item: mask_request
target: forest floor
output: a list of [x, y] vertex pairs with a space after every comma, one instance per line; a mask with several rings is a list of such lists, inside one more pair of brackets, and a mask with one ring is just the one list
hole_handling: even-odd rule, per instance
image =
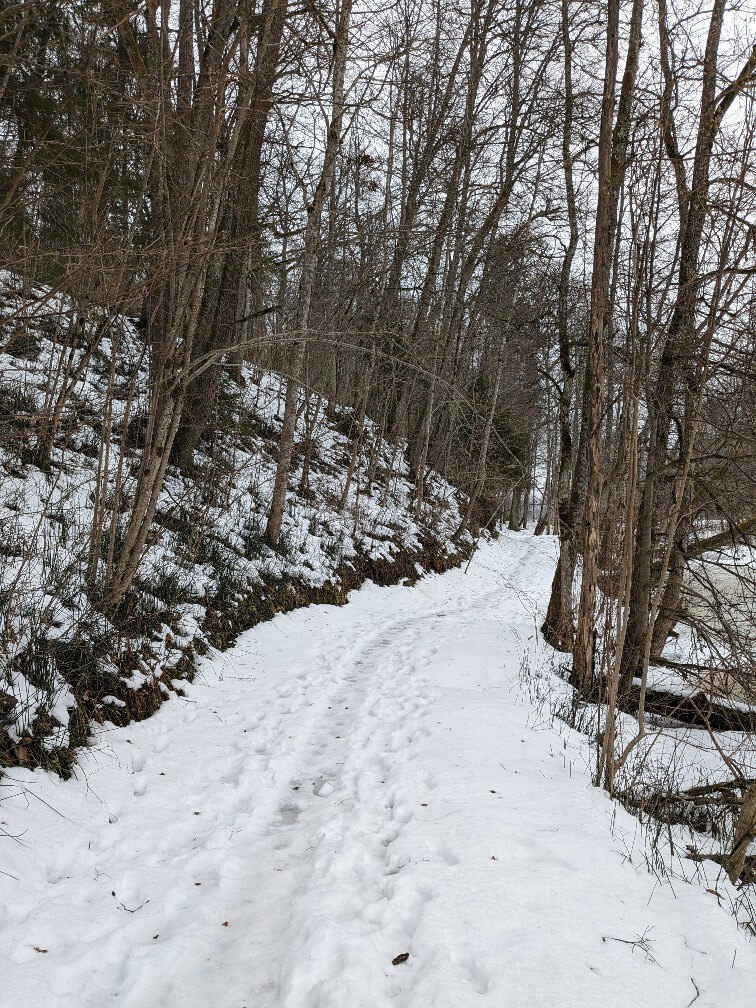
[[587, 739], [550, 718], [533, 698], [532, 679], [552, 675], [536, 630], [553, 568], [554, 542], [507, 533], [496, 542], [482, 544], [468, 568], [426, 577], [413, 587], [362, 587], [344, 607], [314, 606], [283, 615], [242, 634], [234, 648], [203, 658], [196, 681], [144, 722], [99, 731], [68, 782], [41, 771], [15, 768], [0, 783], [0, 973], [4, 1008], [33, 1004], [54, 1008], [273, 1008], [459, 1008], [487, 1004], [500, 1008], [623, 1006], [738, 1008], [753, 1005], [756, 947], [729, 912], [727, 882], [702, 876], [693, 881], [648, 872], [649, 848], [637, 821], [590, 783]]

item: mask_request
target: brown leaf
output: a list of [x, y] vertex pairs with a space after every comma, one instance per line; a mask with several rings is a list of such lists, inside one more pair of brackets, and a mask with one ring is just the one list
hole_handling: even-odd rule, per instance
[[34, 950], [39, 953], [46, 953], [49, 951], [45, 948], [40, 947], [36, 946], [33, 946]]
[[395, 957], [392, 961], [392, 965], [398, 965], [403, 963], [407, 961], [409, 957], [409, 953], [401, 953]]

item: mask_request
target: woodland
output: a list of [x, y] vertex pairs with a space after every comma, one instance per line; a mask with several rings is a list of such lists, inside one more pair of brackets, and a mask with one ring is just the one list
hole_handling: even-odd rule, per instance
[[[312, 602], [340, 602], [367, 577], [383, 585], [466, 564], [480, 544], [513, 532], [552, 539], [555, 565], [537, 630], [572, 694], [564, 718], [590, 735], [593, 783], [660, 828], [705, 819], [721, 845], [691, 858], [714, 860], [742, 888], [756, 879], [756, 224], [756, 7], [748, 0], [2, 0], [0, 27], [0, 766], [46, 768], [68, 777], [93, 727], [147, 718], [206, 653], [274, 614]], [[719, 759], [717, 773], [683, 782], [643, 779], [639, 760], [655, 731], [692, 725]]]

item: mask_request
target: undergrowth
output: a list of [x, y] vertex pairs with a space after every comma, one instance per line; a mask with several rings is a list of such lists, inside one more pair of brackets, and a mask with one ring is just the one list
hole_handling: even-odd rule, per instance
[[[635, 864], [641, 863], [658, 882], [673, 888], [676, 883], [697, 882], [729, 906], [741, 927], [756, 938], [756, 859], [752, 855], [737, 887], [731, 885], [720, 863], [724, 853], [731, 849], [739, 806], [737, 789], [719, 788], [724, 774], [720, 753], [729, 743], [721, 738], [705, 739], [706, 732], [685, 727], [656, 728], [650, 724], [648, 737], [622, 768], [613, 796], [612, 833], [626, 845], [625, 856]], [[584, 700], [569, 682], [571, 668], [551, 653], [546, 661], [532, 662], [530, 653], [523, 651], [519, 671], [520, 687], [532, 710], [531, 723], [534, 728], [547, 727], [558, 731], [563, 741], [562, 760], [571, 775], [576, 760], [596, 787], [596, 769], [604, 712], [594, 703]], [[621, 807], [633, 816], [637, 827], [629, 842], [627, 830], [617, 830], [617, 810]], [[620, 714], [617, 748], [634, 728], [628, 715]], [[575, 745], [573, 732], [583, 739]]]

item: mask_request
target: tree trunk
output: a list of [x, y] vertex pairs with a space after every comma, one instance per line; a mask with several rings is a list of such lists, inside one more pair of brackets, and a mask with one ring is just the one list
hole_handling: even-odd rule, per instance
[[331, 186], [340, 145], [344, 106], [344, 84], [347, 56], [352, 0], [344, 0], [340, 11], [335, 34], [331, 118], [328, 129], [322, 171], [310, 206], [305, 233], [295, 328], [293, 333], [294, 345], [287, 385], [284, 414], [274, 486], [266, 530], [266, 537], [270, 543], [276, 544], [280, 535], [293, 454], [300, 383], [305, 354], [312, 294], [319, 245], [322, 214]]
[[751, 782], [743, 795], [741, 810], [736, 825], [733, 848], [725, 860], [723, 865], [732, 883], [736, 884], [739, 880], [745, 866], [746, 857], [751, 844], [756, 838], [756, 780]]
[[586, 385], [589, 421], [587, 445], [588, 485], [582, 523], [582, 543], [583, 563], [580, 598], [573, 665], [574, 675], [581, 688], [587, 690], [592, 681], [595, 632], [595, 603], [597, 583], [597, 560], [599, 545], [599, 514], [602, 484], [601, 424], [604, 374], [603, 336], [606, 312], [611, 250], [611, 215], [612, 145], [614, 105], [618, 59], [619, 0], [609, 0], [605, 68], [599, 146], [598, 198], [594, 243]]
[[546, 614], [541, 630], [545, 641], [559, 651], [572, 652], [574, 640], [574, 627], [572, 607], [572, 588], [575, 566], [575, 511], [573, 495], [573, 451], [572, 412], [575, 383], [575, 371], [570, 344], [569, 319], [572, 310], [569, 302], [571, 269], [579, 237], [571, 150], [574, 101], [572, 82], [572, 42], [569, 32], [569, 0], [561, 0], [561, 25], [564, 62], [565, 104], [562, 138], [562, 163], [565, 185], [569, 231], [569, 240], [563, 259], [560, 274], [558, 309], [559, 356], [561, 375], [561, 385], [558, 408], [559, 430], [559, 453], [557, 465], [557, 506], [559, 537], [559, 552]]
[[[623, 659], [622, 681], [628, 684], [634, 675], [645, 674], [644, 657], [652, 649], [649, 637], [653, 632], [650, 602], [654, 585], [654, 534], [659, 522], [663, 499], [662, 491], [669, 450], [668, 444], [678, 386], [682, 377], [703, 366], [707, 353], [696, 330], [696, 314], [700, 281], [699, 264], [704, 227], [709, 208], [709, 176], [712, 151], [724, 115], [736, 97], [752, 78], [756, 64], [756, 46], [737, 79], [716, 96], [718, 51], [726, 0], [715, 0], [711, 13], [704, 60], [698, 127], [690, 190], [687, 185], [683, 163], [677, 145], [672, 112], [674, 77], [669, 62], [670, 45], [667, 30], [665, 0], [659, 0], [659, 30], [665, 88], [662, 98], [662, 122], [666, 152], [675, 169], [681, 234], [676, 297], [664, 342], [656, 388], [649, 398], [650, 434], [645, 479], [643, 485], [634, 553], [627, 638]], [[679, 457], [683, 458], [691, 446], [680, 443]], [[676, 528], [668, 526], [666, 535], [676, 536]], [[689, 416], [686, 421], [695, 425], [697, 419]]]

